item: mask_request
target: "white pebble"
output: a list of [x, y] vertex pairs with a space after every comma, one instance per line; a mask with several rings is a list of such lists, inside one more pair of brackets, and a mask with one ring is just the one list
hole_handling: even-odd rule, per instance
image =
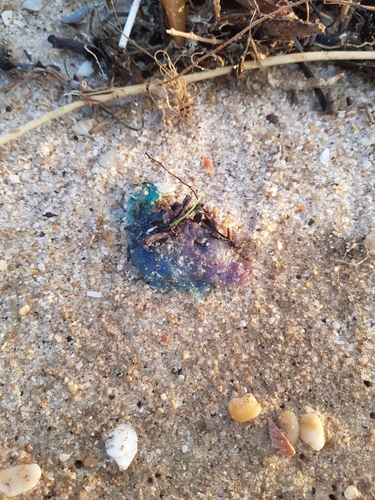
[[23, 493], [24, 493], [34, 487], [38, 482], [41, 476], [41, 468], [36, 464], [26, 464], [15, 466], [0, 472], [0, 492], [4, 493], [8, 497], [14, 497]]
[[107, 168], [107, 167], [111, 169], [112, 168], [116, 169], [118, 165], [117, 159], [116, 156], [116, 151], [115, 149], [111, 149], [104, 153], [104, 154], [98, 161], [101, 166]]
[[188, 451], [188, 447], [187, 445], [183, 445], [181, 448], [182, 453], [186, 453]]
[[349, 500], [353, 500], [358, 498], [362, 496], [361, 495], [358, 489], [353, 485], [349, 485], [346, 489], [344, 493], [345, 498]]
[[336, 321], [335, 320], [332, 324], [332, 326], [335, 330], [339, 330], [341, 325]]
[[87, 60], [83, 62], [76, 72], [76, 76], [82, 77], [86, 77], [91, 76], [94, 72], [95, 71], [91, 62]]
[[329, 163], [331, 158], [330, 151], [327, 147], [323, 152], [320, 157], [320, 161], [325, 164], [327, 164]]
[[20, 179], [18, 175], [16, 174], [10, 174], [9, 177], [9, 182], [12, 184], [18, 184], [20, 183]]
[[340, 339], [337, 339], [334, 341], [336, 345], [345, 345], [346, 343], [345, 341]]
[[43, 6], [42, 0], [26, 0], [23, 5], [24, 8], [31, 11], [37, 12], [41, 10]]
[[366, 237], [364, 241], [364, 245], [366, 246], [368, 250], [371, 254], [375, 254], [375, 232], [370, 232]]
[[171, 193], [175, 191], [176, 190], [176, 186], [173, 184], [167, 181], [167, 182], [159, 184], [156, 184], [157, 190], [158, 188], [159, 193], [164, 194]]
[[44, 263], [39, 263], [37, 266], [38, 270], [42, 271], [40, 272], [45, 272], [46, 269]]
[[64, 462], [68, 461], [71, 456], [70, 454], [60, 454], [59, 456], [59, 460], [64, 463]]
[[6, 270], [8, 266], [7, 267], [7, 262], [4, 260], [0, 260], [0, 271], [4, 271]]
[[365, 147], [371, 146], [375, 144], [375, 134], [370, 134], [372, 135], [362, 137], [359, 141], [360, 144]]
[[125, 470], [129, 467], [137, 452], [138, 446], [138, 438], [135, 431], [130, 424], [120, 424], [119, 426], [109, 432], [109, 437], [105, 444], [107, 454], [115, 460], [121, 470]]
[[94, 291], [87, 291], [87, 296], [97, 298], [101, 298], [102, 296], [102, 292]]
[[3, 11], [1, 15], [4, 25], [7, 26], [11, 24], [13, 16], [13, 11], [9, 10], [5, 10], [7, 11]]

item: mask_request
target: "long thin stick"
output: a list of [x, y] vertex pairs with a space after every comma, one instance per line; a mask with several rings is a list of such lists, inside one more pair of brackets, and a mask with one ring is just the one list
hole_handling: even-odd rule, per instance
[[215, 38], [206, 38], [196, 35], [192, 32], [189, 33], [175, 30], [176, 29], [172, 28], [166, 30], [166, 33], [172, 36], [181, 36], [181, 37], [213, 45], [219, 45], [223, 43], [225, 41]]
[[146, 154], [153, 162], [157, 164], [161, 167], [169, 174], [175, 178], [190, 189], [193, 193], [198, 200], [199, 198], [197, 192], [188, 184], [182, 179], [170, 171], [164, 166], [162, 162], [153, 157], [149, 152], [146, 152]]
[[[155, 92], [163, 86], [163, 82], [153, 84], [144, 84], [112, 89], [105, 93], [98, 95], [92, 94], [87, 96], [80, 100], [57, 109], [25, 124], [0, 137], [0, 146], [54, 119], [58, 118], [87, 105], [97, 105], [111, 101], [117, 98], [122, 98], [149, 92]], [[375, 60], [375, 51], [326, 51], [324, 52], [293, 53], [279, 56], [273, 56], [266, 59], [262, 60], [262, 68], [268, 67], [302, 62], [325, 61], [350, 60]], [[225, 67], [193, 74], [181, 77], [187, 84], [231, 74], [234, 66], [225, 66]], [[244, 71], [254, 70], [258, 67], [256, 63], [251, 61], [246, 61], [244, 65]]]

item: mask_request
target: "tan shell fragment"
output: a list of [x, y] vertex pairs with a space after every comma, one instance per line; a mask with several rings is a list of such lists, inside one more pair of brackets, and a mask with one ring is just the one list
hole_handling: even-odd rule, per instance
[[307, 444], [313, 449], [317, 451], [321, 450], [324, 447], [325, 441], [324, 431], [322, 422], [318, 415], [313, 413], [309, 413], [304, 415], [300, 418], [299, 423], [300, 429], [299, 436], [302, 441]]
[[298, 420], [296, 416], [293, 412], [288, 411], [284, 411], [280, 416], [278, 420], [278, 425], [280, 429], [291, 445], [294, 446], [297, 442], [299, 438], [299, 425]]
[[232, 418], [238, 422], [246, 422], [253, 419], [261, 413], [261, 407], [252, 394], [247, 394], [240, 398], [235, 398], [231, 399], [228, 405], [228, 409], [230, 414]]
[[288, 440], [274, 423], [271, 419], [268, 419], [268, 428], [271, 441], [274, 448], [280, 452], [282, 456], [287, 457], [291, 457], [295, 455], [295, 450]]

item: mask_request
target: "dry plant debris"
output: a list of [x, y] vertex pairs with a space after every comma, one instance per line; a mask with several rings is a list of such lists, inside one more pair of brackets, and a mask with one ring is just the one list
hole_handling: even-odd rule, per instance
[[[186, 0], [164, 0], [156, 4], [147, 2], [141, 5], [135, 0], [129, 12], [122, 12], [120, 1], [111, 1], [97, 9], [81, 9], [62, 18], [61, 22], [66, 25], [66, 36], [61, 37], [49, 32], [46, 38], [55, 49], [61, 50], [62, 61], [60, 67], [52, 67], [56, 75], [67, 73], [65, 59], [72, 52], [85, 57], [101, 77], [100, 89], [93, 88], [100, 80], [91, 81], [91, 89], [84, 80], [77, 91], [78, 76], [69, 74], [63, 93], [78, 97], [87, 104], [93, 105], [147, 91], [157, 82], [158, 91], [152, 93], [164, 121], [171, 125], [176, 118], [189, 118], [194, 95], [189, 79], [181, 79], [187, 74], [197, 81], [230, 73], [234, 69], [238, 78], [247, 70], [266, 67], [266, 61], [278, 54], [295, 56], [315, 53], [319, 50], [325, 50], [318, 60], [353, 59], [347, 51], [356, 52], [360, 61], [374, 58], [374, 10], [369, 6], [342, 1], [328, 2], [298, 0], [291, 4], [283, 0], [232, 0], [228, 2], [213, 0], [184, 2]], [[0, 69], [18, 80], [23, 77], [20, 72], [33, 72], [40, 68], [47, 71], [49, 67], [30, 60], [26, 63], [13, 60], [9, 50], [3, 49], [0, 55]], [[337, 112], [326, 100], [319, 87], [332, 84], [320, 82], [315, 89], [323, 110]], [[373, 63], [358, 63], [360, 70], [373, 75]], [[302, 70], [308, 78], [314, 78], [311, 72], [305, 65]], [[294, 62], [294, 57], [285, 60], [282, 64]], [[63, 113], [82, 107], [74, 105]], [[118, 93], [118, 88], [125, 84], [124, 91]], [[103, 91], [108, 98], [104, 101], [98, 98], [103, 96]], [[302, 80], [299, 87], [307, 88]], [[1, 137], [0, 144], [7, 142]], [[131, 91], [137, 85], [144, 85]], [[103, 79], [107, 82], [103, 89]]]

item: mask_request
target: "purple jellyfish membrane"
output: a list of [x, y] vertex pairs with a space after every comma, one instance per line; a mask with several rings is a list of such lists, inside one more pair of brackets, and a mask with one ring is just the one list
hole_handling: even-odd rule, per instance
[[150, 285], [161, 290], [175, 290], [188, 293], [208, 293], [214, 289], [236, 288], [251, 281], [253, 274], [250, 262], [240, 257], [237, 253], [232, 242], [218, 231], [213, 221], [200, 203], [196, 202], [189, 211], [190, 197], [186, 197], [183, 203], [174, 203], [169, 210], [160, 210], [161, 195], [155, 185], [147, 183], [137, 187], [128, 200], [126, 234], [130, 260]]

